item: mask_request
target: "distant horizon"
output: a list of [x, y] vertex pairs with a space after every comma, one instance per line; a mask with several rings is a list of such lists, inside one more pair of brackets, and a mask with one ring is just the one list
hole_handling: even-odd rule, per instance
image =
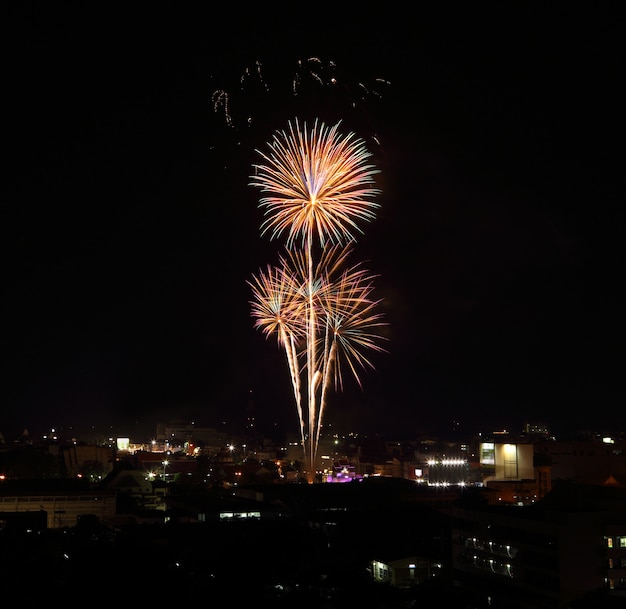
[[[455, 421], [450, 421], [448, 426], [444, 425], [417, 427], [409, 429], [396, 427], [382, 428], [363, 427], [335, 424], [330, 416], [322, 430], [322, 435], [338, 433], [342, 436], [352, 434], [364, 437], [373, 437], [408, 440], [424, 436], [429, 436], [459, 440], [483, 435], [487, 437], [502, 432], [517, 436], [525, 434], [524, 428], [527, 423], [545, 424], [549, 428], [549, 437], [561, 438], [599, 436], [607, 435], [611, 437], [622, 438], [626, 437], [626, 431], [609, 425], [563, 426], [559, 428], [552, 425], [547, 421], [536, 419], [526, 419], [517, 425], [486, 424], [481, 426], [455, 425]], [[41, 440], [51, 435], [54, 431], [60, 441], [69, 441], [73, 439], [86, 442], [108, 437], [116, 438], [127, 437], [134, 443], [147, 443], [156, 438], [157, 425], [193, 424], [197, 428], [222, 430], [227, 436], [246, 436], [245, 422], [220, 418], [209, 421], [172, 416], [150, 422], [143, 422], [82, 425], [61, 425], [42, 428], [25, 425], [8, 433], [6, 428], [0, 427], [0, 436], [5, 444], [18, 443], [26, 432], [31, 440]], [[276, 426], [261, 426], [255, 425], [256, 433], [260, 440], [268, 439], [276, 443], [300, 439], [295, 423], [291, 428], [283, 429]]]

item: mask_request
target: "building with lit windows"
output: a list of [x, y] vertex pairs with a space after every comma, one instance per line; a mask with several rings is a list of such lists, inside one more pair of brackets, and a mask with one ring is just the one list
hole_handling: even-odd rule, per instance
[[535, 448], [533, 444], [525, 443], [485, 441], [481, 443], [479, 448], [482, 485], [494, 492], [489, 493], [490, 502], [520, 505], [528, 505], [533, 503], [544, 496], [551, 489], [551, 471], [548, 463], [535, 458]]
[[401, 588], [408, 588], [422, 583], [433, 578], [438, 575], [441, 569], [441, 563], [435, 561], [429, 558], [413, 555], [392, 560], [372, 560], [368, 568], [369, 573], [374, 580], [381, 583]]
[[561, 481], [542, 500], [532, 505], [520, 507], [508, 505], [472, 507], [452, 506], [446, 510], [451, 520], [451, 563], [455, 584], [481, 596], [477, 601], [503, 606], [502, 602], [512, 609], [560, 609], [599, 591], [626, 598], [626, 487], [614, 484], [590, 486]]
[[626, 484], [626, 438], [619, 438], [594, 436], [586, 439], [558, 440], [539, 442], [535, 444], [535, 455], [541, 457], [543, 461], [550, 464], [551, 476], [553, 480], [565, 479], [590, 484], [600, 484], [611, 476], [615, 478], [623, 484]]

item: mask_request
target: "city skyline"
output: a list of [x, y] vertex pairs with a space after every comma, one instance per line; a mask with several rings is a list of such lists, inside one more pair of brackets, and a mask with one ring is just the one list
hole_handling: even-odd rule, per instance
[[616, 128], [621, 122], [617, 73], [623, 57], [610, 13], [547, 15], [540, 24], [530, 15], [499, 29], [460, 19], [403, 25], [392, 15], [371, 16], [349, 27], [338, 22], [322, 43], [305, 27], [282, 31], [284, 45], [275, 53], [270, 33], [242, 23], [231, 26], [232, 40], [219, 41], [195, 29], [186, 16], [130, 15], [122, 26], [113, 14], [102, 16], [101, 25], [80, 27], [58, 7], [13, 15], [9, 85], [6, 247], [5, 376], [0, 430], [8, 437], [39, 425], [120, 425], [163, 418], [214, 420], [244, 415], [251, 398], [259, 422], [298, 430], [284, 355], [252, 327], [248, 278], [280, 251], [260, 236], [256, 193], [248, 186], [255, 151], [272, 133], [294, 118], [340, 119], [367, 142], [380, 169], [381, 211], [356, 244], [356, 253], [376, 275], [389, 325], [389, 351], [363, 379], [363, 389], [349, 383], [328, 408], [338, 422], [382, 431], [444, 429], [452, 420], [502, 427], [528, 420], [545, 420], [552, 426], [626, 428], [621, 373], [624, 353], [623, 296], [619, 287], [623, 209]]

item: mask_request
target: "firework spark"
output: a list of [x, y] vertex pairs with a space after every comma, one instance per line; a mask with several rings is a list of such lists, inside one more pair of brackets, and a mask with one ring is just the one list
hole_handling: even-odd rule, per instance
[[386, 94], [391, 84], [389, 80], [382, 78], [376, 78], [372, 80], [355, 80], [341, 74], [335, 60], [326, 61], [314, 56], [306, 59], [297, 61], [297, 68], [292, 80], [292, 89], [294, 96], [302, 96], [306, 94], [324, 89], [328, 92], [343, 99], [353, 109], [368, 102], [371, 98], [382, 99]]
[[[284, 121], [285, 116], [296, 114], [311, 119], [317, 116], [334, 123], [339, 117], [353, 119], [364, 127], [361, 131], [371, 134], [373, 113], [391, 89], [391, 82], [384, 78], [357, 77], [353, 70], [341, 70], [334, 60], [327, 60], [317, 57], [309, 57], [284, 65], [271, 65], [267, 68], [260, 60], [254, 61], [232, 77], [216, 76], [211, 101], [213, 113], [228, 130], [238, 138], [251, 131], [261, 130], [273, 131], [276, 120]], [[379, 146], [379, 136], [375, 133], [368, 137]], [[365, 63], [362, 70], [367, 73], [369, 66]]]
[[260, 207], [265, 209], [266, 220], [261, 224], [261, 235], [271, 231], [271, 239], [279, 237], [284, 231], [288, 231], [287, 242], [289, 248], [299, 236], [305, 245], [316, 232], [322, 248], [328, 240], [333, 243], [355, 240], [354, 231], [362, 232], [357, 223], [358, 220], [372, 220], [379, 205], [373, 199], [380, 191], [375, 187], [374, 175], [379, 172], [366, 160], [371, 156], [362, 140], [354, 138], [352, 134], [341, 136], [338, 131], [339, 123], [331, 127], [316, 121], [310, 133], [296, 121], [287, 129], [275, 135], [268, 154], [259, 152], [266, 164], [255, 165], [256, 173], [250, 185], [260, 188], [265, 195], [260, 201]]
[[[377, 171], [367, 160], [370, 156], [362, 141], [355, 138], [354, 134], [340, 135], [337, 124], [330, 128], [316, 121], [310, 131], [296, 119], [287, 130], [276, 133], [268, 153], [257, 151], [266, 163], [253, 166], [256, 172], [250, 184], [265, 193], [259, 203], [266, 216], [260, 231], [274, 239], [287, 232], [286, 251], [277, 267], [269, 266], [248, 282], [252, 289], [251, 311], [257, 328], [267, 336], [276, 334], [280, 345], [286, 352], [298, 414], [308, 480], [314, 482], [318, 446], [329, 389], [343, 390], [342, 365], [346, 365], [360, 386], [359, 370], [373, 365], [366, 355], [366, 351], [384, 351], [379, 330], [385, 323], [377, 309], [380, 302], [372, 297], [374, 276], [359, 264], [345, 268], [355, 234], [361, 231], [358, 221], [373, 221], [378, 204], [373, 200], [378, 191], [373, 178]], [[320, 255], [314, 261], [314, 246], [319, 241]], [[301, 393], [306, 387], [306, 400]]]

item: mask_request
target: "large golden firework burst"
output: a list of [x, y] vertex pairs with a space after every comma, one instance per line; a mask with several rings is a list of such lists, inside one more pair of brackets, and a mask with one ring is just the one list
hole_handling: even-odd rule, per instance
[[[352, 134], [340, 135], [338, 123], [330, 128], [316, 121], [310, 130], [296, 120], [284, 131], [277, 132], [266, 153], [258, 151], [265, 163], [255, 165], [250, 185], [261, 189], [263, 196], [258, 203], [266, 215], [260, 230], [274, 239], [287, 232], [286, 254], [280, 257], [279, 265], [262, 270], [248, 282], [252, 290], [251, 310], [256, 326], [267, 336], [275, 334], [287, 357], [298, 414], [308, 482], [315, 481], [319, 440], [329, 388], [343, 389], [342, 362], [346, 365], [360, 386], [359, 370], [373, 365], [366, 355], [368, 350], [383, 351], [381, 329], [385, 324], [378, 309], [380, 302], [373, 297], [373, 275], [359, 264], [346, 266], [351, 244], [361, 232], [358, 221], [372, 221], [379, 206], [373, 199], [380, 191], [375, 187], [374, 175], [379, 172], [368, 161], [370, 155], [363, 142]], [[320, 255], [314, 260], [314, 241], [320, 244]]]
[[375, 185], [375, 175], [379, 172], [368, 160], [371, 156], [363, 141], [350, 133], [342, 136], [338, 130], [340, 122], [331, 127], [316, 121], [309, 132], [305, 123], [301, 129], [297, 120], [288, 124], [288, 130], [277, 132], [270, 144], [269, 152], [258, 151], [265, 163], [254, 165], [256, 172], [250, 185], [260, 188], [263, 195], [259, 204], [266, 216], [261, 225], [261, 234], [270, 233], [272, 239], [280, 237], [287, 230], [287, 245], [291, 246], [300, 237], [304, 248], [316, 233], [323, 248], [327, 241], [338, 243], [356, 240], [356, 233], [363, 233], [357, 222], [373, 220], [379, 204], [373, 199], [381, 192]]

